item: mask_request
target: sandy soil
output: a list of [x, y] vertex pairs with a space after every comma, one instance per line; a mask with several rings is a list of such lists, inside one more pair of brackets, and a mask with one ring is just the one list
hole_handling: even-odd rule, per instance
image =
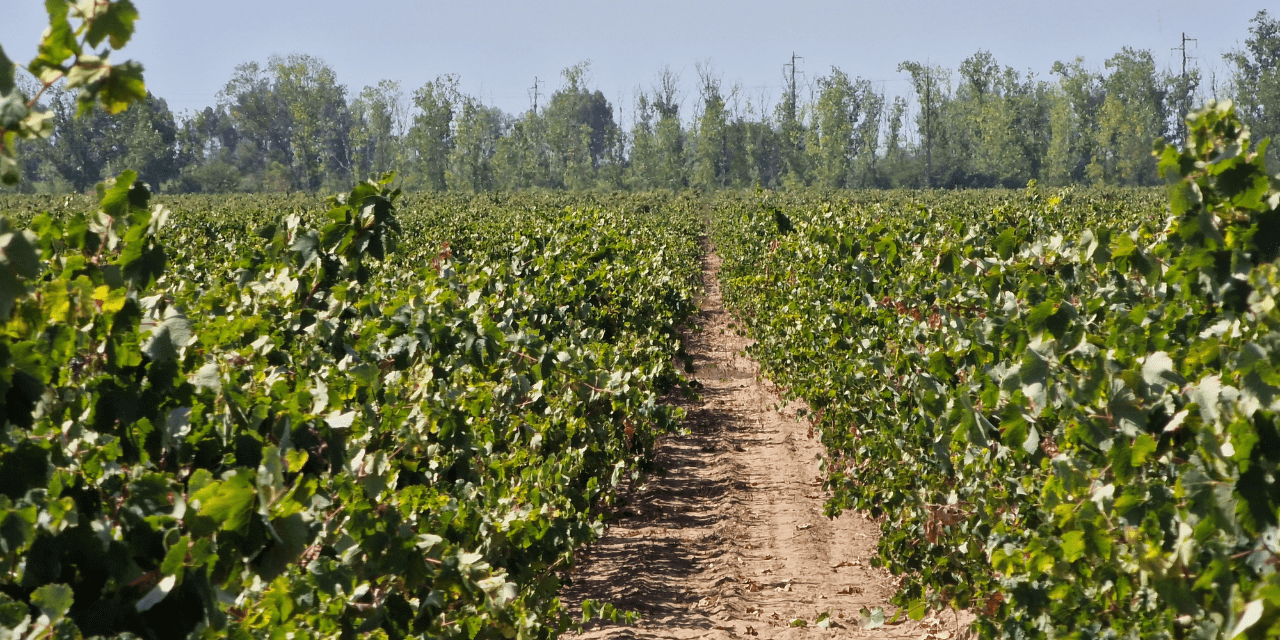
[[[969, 614], [946, 612], [873, 629], [861, 628], [859, 610], [880, 607], [891, 617], [896, 609], [887, 601], [895, 591], [894, 577], [869, 565], [878, 537], [878, 524], [852, 512], [831, 520], [822, 515], [823, 494], [819, 473], [821, 445], [813, 438], [807, 421], [797, 417], [797, 403], [778, 411], [779, 397], [773, 385], [759, 377], [759, 365], [741, 352], [751, 341], [736, 334], [722, 305], [717, 276], [720, 258], [709, 250], [703, 266], [707, 291], [696, 330], [688, 335], [697, 379], [702, 385], [700, 402], [687, 404], [689, 435], [668, 437], [659, 447], [657, 461], [666, 474], [654, 474], [632, 494], [602, 540], [583, 552], [562, 595], [572, 607], [587, 597], [642, 614], [636, 626], [588, 625], [581, 638], [825, 638], [846, 637], [944, 639], [968, 637]], [[830, 627], [817, 626], [822, 613], [829, 615]]]

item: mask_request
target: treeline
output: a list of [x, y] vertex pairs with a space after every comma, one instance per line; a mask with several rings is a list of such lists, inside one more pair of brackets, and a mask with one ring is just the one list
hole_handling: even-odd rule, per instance
[[[1054, 64], [1049, 80], [999, 64], [989, 52], [979, 51], [953, 69], [905, 61], [899, 68], [911, 81], [912, 95], [891, 98], [871, 82], [833, 67], [803, 97], [792, 83], [776, 105], [753, 104], [737, 86], [726, 86], [710, 67], [697, 66], [697, 95], [686, 113], [678, 75], [666, 69], [651, 87], [638, 92], [628, 131], [621, 128], [614, 105], [588, 83], [586, 62], [562, 71], [563, 84], [539, 107], [513, 116], [461, 92], [457, 76], [445, 75], [408, 94], [398, 82], [385, 81], [352, 94], [323, 60], [303, 54], [241, 64], [219, 95], [215, 106], [178, 118], [157, 95], [116, 117], [97, 111], [77, 120], [74, 96], [54, 90], [44, 94], [58, 133], [51, 139], [24, 146], [25, 190], [83, 192], [109, 175], [131, 167], [151, 184], [166, 192], [305, 191], [337, 190], [371, 174], [395, 168], [408, 189], [440, 191], [786, 187], [862, 188], [1022, 186], [1032, 179], [1051, 184], [1148, 185], [1159, 182], [1150, 146], [1156, 137], [1180, 141], [1183, 115], [1205, 97], [1200, 72], [1159, 71], [1151, 51], [1125, 48], [1094, 70], [1080, 58]], [[1280, 22], [1261, 10], [1251, 22], [1244, 48], [1224, 56], [1232, 74], [1226, 92], [1257, 139], [1280, 134]]]

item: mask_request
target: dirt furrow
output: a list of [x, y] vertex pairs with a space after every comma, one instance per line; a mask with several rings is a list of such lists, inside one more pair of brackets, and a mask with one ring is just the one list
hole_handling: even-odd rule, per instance
[[719, 257], [708, 250], [703, 273], [707, 289], [696, 331], [688, 335], [695, 377], [702, 385], [700, 402], [687, 404], [689, 435], [669, 437], [660, 445], [657, 463], [666, 473], [652, 475], [636, 490], [603, 539], [583, 553], [562, 595], [572, 605], [587, 597], [642, 614], [637, 626], [591, 625], [581, 638], [829, 638], [833, 637], [956, 638], [966, 635], [968, 617], [946, 613], [871, 629], [860, 627], [860, 610], [880, 607], [892, 618], [893, 577], [869, 565], [879, 535], [876, 523], [849, 512], [834, 520], [823, 517], [819, 467], [820, 446], [796, 412], [804, 407], [794, 403], [779, 410], [776, 389], [759, 375], [759, 365], [742, 353], [751, 342], [735, 333], [730, 315], [723, 309], [717, 280]]

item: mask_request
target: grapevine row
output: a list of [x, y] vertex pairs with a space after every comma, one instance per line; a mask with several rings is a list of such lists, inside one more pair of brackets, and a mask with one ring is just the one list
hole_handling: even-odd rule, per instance
[[1280, 196], [1262, 164], [1265, 142], [1253, 150], [1229, 103], [1216, 103], [1191, 117], [1188, 147], [1159, 150], [1161, 171], [1170, 182], [1168, 205], [1155, 205], [1144, 192], [975, 193], [937, 196], [922, 204], [901, 195], [823, 204], [777, 200], [772, 194], [718, 202], [714, 238], [724, 258], [724, 294], [758, 343], [751, 351], [789, 396], [806, 400], [827, 450], [828, 514], [858, 508], [883, 519], [878, 562], [906, 579], [896, 601], [913, 618], [945, 605], [974, 609], [983, 637], [1272, 637], [1280, 633], [1280, 483], [1276, 482], [1280, 455], [1280, 313], [1275, 308], [1280, 289]]
[[[660, 396], [680, 389], [678, 325], [693, 312], [699, 226], [677, 206], [649, 211], [648, 204], [534, 208], [478, 202], [474, 211], [405, 207], [389, 179], [361, 184], [316, 215], [307, 201], [264, 211], [191, 200], [153, 206], [146, 188], [128, 172], [100, 188], [96, 212], [87, 215], [71, 201], [5, 224], [0, 241], [0, 354], [4, 361], [0, 401], [0, 628], [24, 637], [132, 634], [144, 638], [207, 637], [551, 637], [572, 624], [555, 594], [577, 548], [597, 538], [614, 490], [645, 468], [657, 437], [680, 417]], [[610, 607], [586, 603], [584, 614], [625, 618]]]

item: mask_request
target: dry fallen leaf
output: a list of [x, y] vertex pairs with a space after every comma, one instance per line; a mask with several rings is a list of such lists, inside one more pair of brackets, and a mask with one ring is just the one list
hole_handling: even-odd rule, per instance
[[831, 565], [831, 569], [835, 569], [848, 566], [853, 566], [853, 563], [846, 561], [842, 561], [838, 563]]
[[806, 523], [806, 524], [797, 525], [796, 529], [801, 530], [805, 530], [810, 528], [814, 525], [810, 524]]

